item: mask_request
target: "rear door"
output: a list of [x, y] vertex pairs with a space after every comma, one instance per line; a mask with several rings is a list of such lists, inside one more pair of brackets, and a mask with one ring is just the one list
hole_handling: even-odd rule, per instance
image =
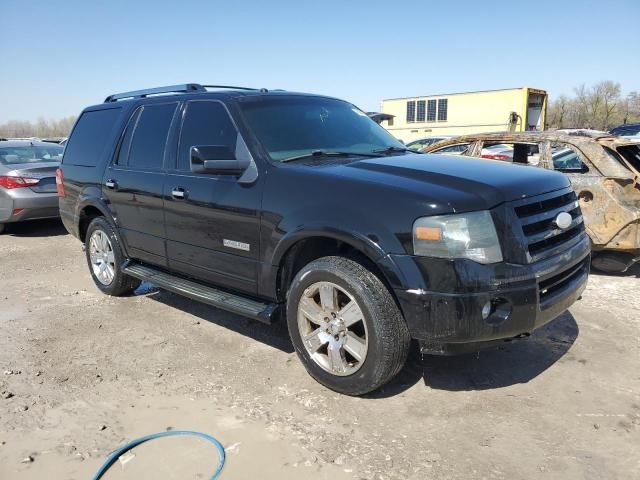
[[194, 100], [186, 103], [183, 115], [182, 126], [177, 144], [177, 153], [173, 170], [168, 171], [164, 189], [168, 260], [171, 270], [208, 282], [249, 293], [256, 294], [259, 254], [259, 216], [263, 181], [259, 177], [251, 183], [239, 183], [236, 176], [193, 173], [190, 167], [190, 150], [192, 146], [219, 146], [236, 153], [238, 144], [244, 145], [235, 125], [224, 104], [216, 100]]
[[111, 165], [106, 169], [103, 181], [103, 191], [131, 258], [138, 259], [155, 265], [166, 266], [163, 189], [165, 177], [164, 159], [168, 135], [178, 106], [177, 102], [147, 104], [137, 108], [132, 114], [122, 135], [118, 149]]

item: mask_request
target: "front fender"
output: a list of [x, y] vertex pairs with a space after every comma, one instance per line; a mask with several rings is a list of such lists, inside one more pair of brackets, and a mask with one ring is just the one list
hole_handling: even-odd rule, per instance
[[371, 234], [368, 236], [358, 232], [348, 231], [329, 226], [316, 224], [301, 226], [285, 235], [275, 248], [271, 260], [271, 264], [275, 266], [279, 265], [285, 255], [293, 245], [302, 240], [316, 237], [322, 237], [337, 240], [347, 244], [359, 251], [365, 255], [374, 262], [383, 257], [385, 253], [381, 246], [377, 243], [378, 239], [376, 236]]

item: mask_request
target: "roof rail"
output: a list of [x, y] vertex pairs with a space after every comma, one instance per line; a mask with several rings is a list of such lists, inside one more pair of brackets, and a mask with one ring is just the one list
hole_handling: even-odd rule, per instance
[[221, 85], [202, 85], [195, 83], [190, 83], [186, 84], [182, 84], [160, 87], [114, 94], [107, 97], [104, 102], [105, 103], [115, 102], [119, 100], [137, 98], [144, 98], [151, 95], [157, 95], [169, 93], [179, 93], [206, 92], [208, 88], [213, 88], [230, 89], [254, 91], [258, 89], [252, 88], [235, 86]]
[[167, 93], [177, 93], [200, 92], [207, 91], [201, 85], [192, 83], [190, 84], [184, 84], [160, 87], [114, 94], [107, 97], [104, 102], [106, 103], [113, 102], [124, 99], [135, 98], [143, 98], [151, 95], [155, 95]]
[[[232, 89], [237, 90], [242, 90], [253, 91], [260, 90], [255, 88], [237, 86], [221, 85], [202, 85], [205, 89], [208, 88]], [[261, 90], [265, 90], [266, 92], [266, 89], [259, 89]]]

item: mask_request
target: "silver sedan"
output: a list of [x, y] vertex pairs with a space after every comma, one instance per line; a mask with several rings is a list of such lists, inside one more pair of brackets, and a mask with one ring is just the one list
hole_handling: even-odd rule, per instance
[[59, 217], [59, 212], [55, 173], [61, 161], [64, 148], [55, 144], [35, 141], [13, 140], [0, 140], [0, 234], [5, 228], [6, 224], [28, 220]]

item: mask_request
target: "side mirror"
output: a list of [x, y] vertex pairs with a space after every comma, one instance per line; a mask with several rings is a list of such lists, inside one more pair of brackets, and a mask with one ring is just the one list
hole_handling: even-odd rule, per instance
[[190, 150], [190, 155], [191, 171], [195, 173], [201, 173], [219, 175], [230, 175], [239, 176], [249, 167], [250, 163], [249, 159], [236, 159], [235, 154], [227, 146], [221, 145], [209, 145], [207, 146], [192, 146]]

